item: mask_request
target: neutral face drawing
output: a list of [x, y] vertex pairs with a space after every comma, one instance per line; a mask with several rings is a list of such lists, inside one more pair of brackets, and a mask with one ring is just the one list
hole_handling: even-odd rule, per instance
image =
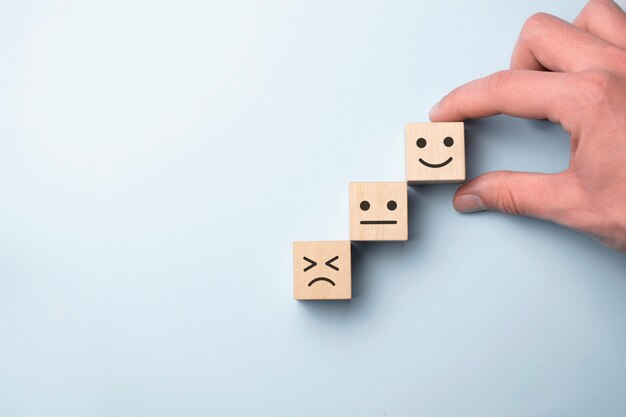
[[351, 276], [350, 241], [320, 241], [318, 242], [294, 242], [293, 246], [294, 260], [294, 299], [351, 299]]
[[465, 166], [464, 133], [463, 123], [417, 123], [407, 124], [406, 129], [407, 180], [410, 184], [438, 182], [461, 182], [465, 180]]
[[407, 183], [377, 183], [350, 183], [350, 239], [357, 241], [380, 240], [407, 240], [408, 236], [407, 205]]

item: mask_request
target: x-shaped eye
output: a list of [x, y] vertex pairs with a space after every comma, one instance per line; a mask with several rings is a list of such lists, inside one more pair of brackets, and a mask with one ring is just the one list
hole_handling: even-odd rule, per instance
[[339, 258], [339, 256], [336, 256], [325, 262], [325, 265], [337, 271], [339, 271], [339, 268], [331, 264]]
[[303, 272], [305, 272], [309, 270], [317, 265], [317, 262], [314, 261], [306, 257], [303, 257], [304, 260], [310, 263], [306, 268], [304, 268]]

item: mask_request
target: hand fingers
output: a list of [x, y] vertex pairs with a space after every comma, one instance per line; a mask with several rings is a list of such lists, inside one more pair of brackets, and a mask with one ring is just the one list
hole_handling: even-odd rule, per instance
[[457, 211], [466, 213], [484, 210], [492, 210], [514, 215], [519, 215], [553, 221], [565, 225], [571, 226], [569, 219], [570, 214], [577, 203], [571, 200], [577, 195], [571, 192], [568, 186], [567, 173], [553, 174], [545, 174], [502, 171], [498, 171], [482, 175], [470, 181], [457, 190], [454, 199], [454, 206]]
[[505, 114], [518, 117], [537, 119], [547, 119], [560, 124], [569, 132], [578, 122], [572, 109], [578, 101], [576, 95], [578, 94], [570, 85], [571, 74], [531, 71], [512, 71], [508, 70], [495, 73], [487, 77], [470, 82], [454, 90], [433, 107], [430, 113], [431, 121], [458, 121], [470, 118], [477, 118], [501, 114]]
[[577, 27], [616, 46], [626, 50], [626, 15], [622, 9], [616, 3], [611, 0], [591, 0], [576, 18], [573, 23]]
[[539, 13], [530, 17], [526, 22], [523, 27], [512, 55], [510, 68], [536, 70], [548, 69], [552, 71], [567, 72], [577, 72], [591, 70], [602, 70], [616, 67], [616, 63], [622, 62], [621, 68], [626, 72], [626, 51], [590, 34], [563, 20], [549, 14]]

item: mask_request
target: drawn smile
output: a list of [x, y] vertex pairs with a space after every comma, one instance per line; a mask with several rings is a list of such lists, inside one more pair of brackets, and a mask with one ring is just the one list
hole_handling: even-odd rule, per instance
[[314, 283], [324, 281], [329, 283], [333, 286], [335, 286], [335, 283], [330, 279], [326, 277], [317, 277], [309, 282], [308, 285], [310, 288]]
[[441, 163], [437, 164], [435, 164], [429, 163], [424, 160], [421, 158], [419, 158], [419, 162], [421, 163], [425, 166], [431, 168], [440, 168], [445, 166], [449, 164], [453, 159], [454, 158], [450, 157], [445, 161]]
[[393, 220], [364, 220], [360, 221], [360, 224], [369, 225], [390, 225], [397, 224], [397, 221]]

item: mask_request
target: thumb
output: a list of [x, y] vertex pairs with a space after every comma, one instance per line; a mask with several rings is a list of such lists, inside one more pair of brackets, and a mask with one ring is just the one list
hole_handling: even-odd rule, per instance
[[565, 196], [564, 187], [567, 183], [564, 179], [562, 174], [544, 174], [506, 171], [498, 171], [482, 175], [468, 182], [457, 190], [454, 199], [454, 206], [457, 211], [464, 213], [486, 210], [500, 211], [504, 213], [538, 218], [546, 220], [558, 221], [563, 212], [568, 209], [568, 202]]

